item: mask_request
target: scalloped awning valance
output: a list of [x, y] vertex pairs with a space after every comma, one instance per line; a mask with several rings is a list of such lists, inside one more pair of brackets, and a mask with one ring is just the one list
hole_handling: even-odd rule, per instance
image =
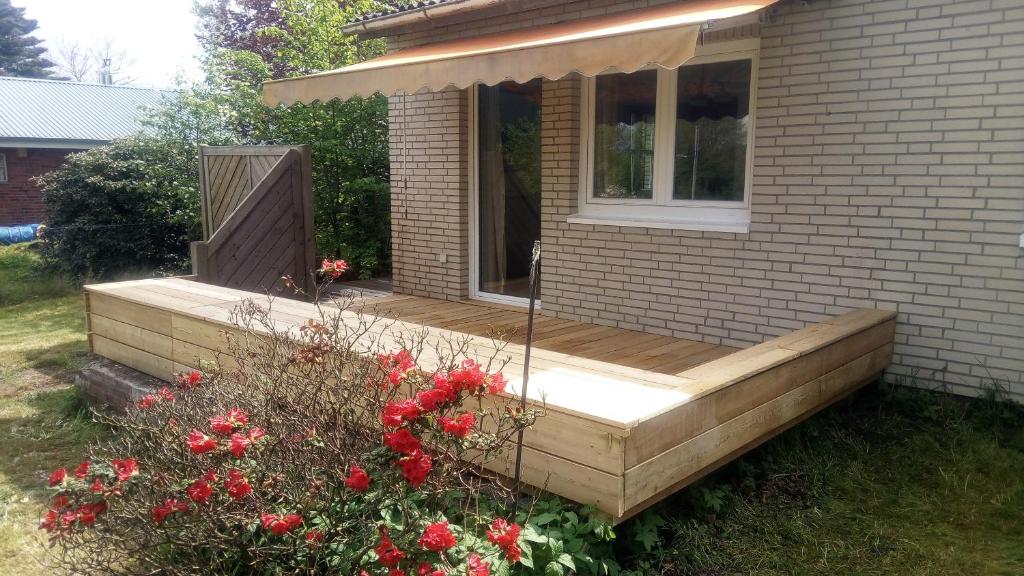
[[263, 87], [263, 100], [268, 106], [285, 105], [371, 95], [378, 92], [388, 95], [442, 90], [449, 87], [462, 89], [478, 82], [491, 85], [510, 79], [521, 83], [540, 77], [554, 80], [575, 72], [589, 77], [609, 69], [631, 72], [652, 64], [670, 69], [678, 67], [694, 55], [701, 23], [743, 15], [772, 4], [776, 0], [704, 0], [676, 3], [604, 16], [466, 39], [430, 44], [397, 51], [365, 62], [326, 72], [300, 77], [266, 82]]

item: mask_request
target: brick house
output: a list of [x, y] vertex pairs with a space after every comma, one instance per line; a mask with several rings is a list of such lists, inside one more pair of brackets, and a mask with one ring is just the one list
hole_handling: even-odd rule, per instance
[[60, 166], [68, 154], [108, 143], [113, 139], [130, 135], [139, 131], [138, 118], [144, 106], [159, 104], [162, 98], [161, 91], [121, 86], [20, 78], [0, 77], [0, 100], [3, 104], [3, 111], [0, 115], [0, 226], [40, 223], [45, 221], [45, 211], [40, 192], [30, 179], [51, 171]]
[[348, 27], [354, 34], [388, 39], [388, 56], [320, 75], [267, 83], [263, 99], [272, 106], [383, 91], [390, 99], [394, 292], [452, 300], [472, 298], [522, 305], [529, 249], [535, 239], [543, 245], [542, 314], [744, 348], [861, 306], [899, 312], [891, 379], [974, 396], [995, 380], [1024, 400], [1024, 45], [1024, 9], [1017, 0], [824, 0], [659, 2], [638, 0], [434, 0], [372, 16]]

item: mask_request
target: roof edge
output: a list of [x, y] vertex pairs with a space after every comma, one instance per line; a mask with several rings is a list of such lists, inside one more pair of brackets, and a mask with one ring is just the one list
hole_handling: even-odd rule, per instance
[[503, 0], [453, 0], [439, 4], [422, 6], [408, 10], [383, 15], [345, 25], [342, 29], [344, 33], [371, 36], [381, 35], [384, 30], [415, 23], [424, 22], [458, 13], [473, 11], [498, 5]]
[[94, 148], [110, 144], [112, 140], [50, 139], [18, 138], [8, 138], [0, 137], [0, 148], [52, 149], [67, 149], [82, 150]]

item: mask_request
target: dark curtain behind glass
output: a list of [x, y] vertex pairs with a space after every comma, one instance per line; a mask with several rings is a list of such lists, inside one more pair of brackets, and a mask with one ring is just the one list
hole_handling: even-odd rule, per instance
[[541, 80], [534, 80], [524, 85], [508, 82], [493, 86], [478, 87], [479, 196], [478, 209], [479, 251], [478, 256], [479, 290], [483, 292], [527, 298], [530, 261], [533, 243], [540, 238], [540, 184], [541, 144], [540, 140]]

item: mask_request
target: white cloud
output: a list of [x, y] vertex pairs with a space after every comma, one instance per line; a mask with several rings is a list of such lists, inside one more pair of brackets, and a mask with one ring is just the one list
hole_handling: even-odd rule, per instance
[[196, 80], [201, 76], [198, 62], [199, 47], [195, 37], [196, 19], [192, 12], [192, 0], [14, 0], [15, 5], [26, 8], [26, 17], [38, 20], [39, 28], [35, 34], [45, 41], [48, 48], [55, 50], [61, 41], [75, 42], [84, 47], [98, 46], [110, 38], [115, 47], [126, 52], [131, 63], [130, 72], [135, 85], [163, 88], [172, 86], [176, 75], [180, 73], [190, 80]]

